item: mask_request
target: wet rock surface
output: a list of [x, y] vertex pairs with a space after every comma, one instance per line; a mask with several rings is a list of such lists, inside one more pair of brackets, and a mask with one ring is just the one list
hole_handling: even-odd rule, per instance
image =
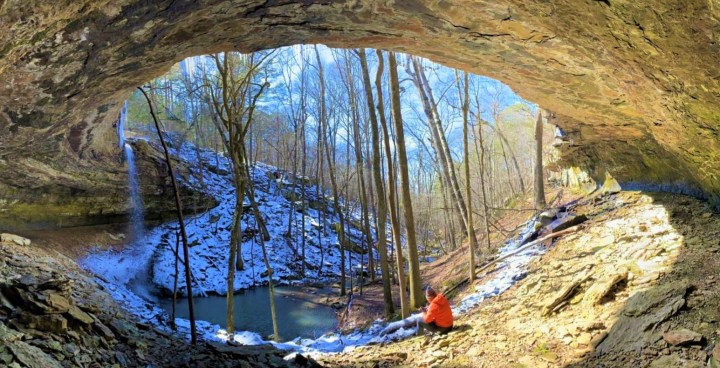
[[321, 363], [335, 367], [527, 367], [703, 367], [717, 365], [713, 352], [720, 341], [720, 293], [717, 234], [720, 228], [720, 218], [707, 204], [684, 196], [650, 193], [620, 192], [593, 196], [581, 201], [574, 211], [588, 217], [581, 230], [558, 239], [548, 252], [531, 263], [526, 277], [499, 297], [487, 300], [469, 313], [456, 319], [456, 330], [445, 336], [417, 337], [384, 346], [363, 347], [347, 354], [322, 358]]
[[[22, 161], [8, 163], [0, 159], [0, 171], [5, 172], [20, 172], [16, 175], [3, 175], [0, 179], [0, 209], [0, 221], [5, 231], [22, 232], [30, 230], [99, 225], [128, 222], [131, 210], [127, 195], [128, 191], [127, 164], [119, 152], [106, 168], [86, 167], [75, 169], [68, 167], [58, 168], [51, 166], [62, 163], [62, 159], [39, 162], [35, 161], [23, 168], [14, 167]], [[174, 195], [160, 143], [139, 140], [132, 142], [140, 183], [140, 190], [146, 220], [163, 220], [175, 216]], [[212, 197], [206, 194], [204, 189], [190, 184], [201, 174], [194, 164], [174, 159], [174, 169], [178, 180], [186, 214], [213, 207], [217, 204]], [[22, 246], [27, 240], [20, 237], [9, 239]], [[12, 177], [13, 183], [6, 183]]]
[[301, 356], [292, 361], [282, 359], [287, 353], [268, 346], [233, 346], [211, 342], [201, 342], [192, 347], [188, 341], [158, 330], [152, 326], [138, 322], [124, 311], [88, 276], [69, 259], [57, 254], [50, 255], [46, 251], [26, 246], [19, 246], [12, 242], [0, 242], [0, 366], [7, 367], [254, 367], [312, 367], [317, 365], [314, 361]]

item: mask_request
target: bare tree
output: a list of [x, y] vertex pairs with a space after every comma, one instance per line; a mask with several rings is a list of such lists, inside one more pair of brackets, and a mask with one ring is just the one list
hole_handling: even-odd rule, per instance
[[377, 109], [380, 122], [382, 127], [386, 161], [387, 161], [388, 191], [388, 205], [390, 209], [391, 224], [396, 257], [396, 265], [401, 305], [401, 314], [403, 318], [409, 317], [409, 306], [408, 297], [405, 291], [405, 286], [404, 265], [401, 240], [401, 230], [399, 221], [399, 217], [396, 205], [395, 176], [393, 168], [393, 161], [390, 147], [391, 143], [387, 121], [385, 114], [385, 110], [383, 92], [382, 77], [384, 66], [384, 61], [382, 51], [376, 50], [378, 58], [378, 68], [375, 81], [378, 98], [378, 104]]
[[[263, 63], [271, 54], [267, 53], [256, 60], [254, 53], [244, 56], [234, 53], [212, 54], [218, 74], [217, 79], [211, 89], [210, 97], [215, 115], [219, 121], [218, 128], [225, 133], [223, 142], [229, 155], [232, 165], [236, 202], [234, 211], [231, 235], [227, 281], [227, 306], [226, 327], [229, 334], [234, 333], [234, 282], [235, 270], [243, 270], [241, 228], [244, 198], [250, 184], [247, 179], [249, 176], [246, 172], [246, 162], [245, 137], [252, 121], [257, 101], [269, 84], [253, 85], [253, 78], [258, 72]], [[211, 84], [210, 78], [206, 76], [206, 83]]]
[[380, 264], [383, 286], [383, 293], [385, 305], [385, 316], [391, 316], [394, 312], [391, 290], [386, 241], [387, 208], [385, 201], [384, 186], [382, 180], [381, 173], [382, 169], [380, 159], [379, 131], [377, 118], [373, 108], [374, 104], [366, 54], [364, 49], [358, 50], [360, 58], [365, 92], [371, 126], [373, 156], [372, 157], [372, 165], [373, 177], [377, 195], [377, 219], [376, 223], [377, 243], [377, 247], [380, 258]]
[[463, 133], [465, 184], [465, 197], [467, 201], [467, 212], [469, 259], [469, 276], [471, 283], [475, 278], [475, 252], [477, 248], [477, 241], [474, 229], [474, 225], [472, 207], [472, 201], [470, 180], [469, 145], [468, 131], [469, 121], [468, 117], [469, 111], [469, 80], [467, 71], [464, 74], [464, 85], [461, 92], [461, 86], [460, 77], [457, 69], [455, 72], [459, 100], [462, 101]]
[[186, 287], [188, 295], [188, 303], [191, 332], [191, 341], [193, 345], [197, 343], [197, 337], [195, 320], [191, 278], [190, 273], [191, 264], [189, 256], [189, 248], [182, 210], [182, 204], [176, 179], [174, 173], [167, 146], [163, 137], [159, 122], [150, 99], [142, 87], [138, 87], [147, 101], [164, 153], [169, 175], [171, 179], [173, 187], [177, 214], [182, 238], [185, 263], [185, 271]]
[[340, 244], [339, 247], [341, 259], [340, 264], [341, 276], [340, 295], [346, 295], [346, 289], [345, 254], [344, 249], [346, 245], [345, 233], [344, 229], [345, 221], [342, 210], [339, 205], [339, 194], [333, 161], [331, 154], [330, 146], [328, 142], [327, 128], [328, 122], [325, 92], [325, 81], [323, 65], [317, 46], [315, 46], [315, 52], [318, 65], [318, 71], [320, 90], [320, 99], [319, 110], [321, 131], [325, 154], [334, 197], [333, 203], [334, 213], [338, 216], [340, 223], [337, 230]]
[[422, 282], [420, 278], [418, 253], [417, 249], [414, 218], [410, 189], [407, 154], [405, 144], [400, 99], [399, 82], [397, 72], [397, 62], [394, 52], [389, 52], [389, 63], [392, 109], [393, 113], [393, 119], [396, 135], [395, 141], [399, 164], [400, 180], [403, 210], [405, 217], [406, 238], [408, 253], [410, 293], [410, 302], [411, 308], [418, 308], [426, 302], [422, 290]]
[[543, 209], [546, 207], [546, 203], [544, 189], [544, 181], [542, 157], [542, 153], [543, 145], [542, 146], [543, 137], [542, 114], [541, 109], [538, 108], [537, 118], [535, 126], [535, 137], [536, 149], [534, 177], [535, 197], [535, 207], [538, 209]]
[[[482, 131], [482, 120], [479, 113], [477, 115], [477, 136], [474, 135], [475, 148], [478, 150], [478, 145], [480, 146], [479, 151], [479, 167], [481, 196], [481, 200], [483, 212], [482, 211], [483, 217], [485, 238], [488, 251], [491, 247], [489, 225], [489, 217], [488, 202], [486, 193], [485, 174], [486, 166], [484, 142]], [[477, 110], [480, 111], [480, 104], [476, 95]], [[473, 128], [473, 133], [476, 131]]]
[[368, 208], [368, 197], [366, 189], [361, 137], [360, 127], [359, 122], [360, 118], [356, 98], [355, 80], [352, 72], [350, 55], [346, 50], [345, 57], [345, 62], [348, 96], [350, 101], [354, 151], [355, 155], [360, 198], [362, 221], [362, 230], [367, 243], [368, 259], [368, 268], [371, 272], [371, 279], [375, 280], [374, 269], [373, 242], [370, 227]]
[[431, 139], [440, 163], [441, 173], [451, 194], [452, 202], [457, 211], [458, 223], [460, 224], [462, 233], [467, 234], [467, 212], [455, 171], [451, 153], [449, 148], [438, 112], [438, 108], [431, 89], [421, 64], [419, 58], [414, 56], [410, 58], [413, 68], [412, 72], [407, 68], [417, 89], [430, 127], [431, 134]]

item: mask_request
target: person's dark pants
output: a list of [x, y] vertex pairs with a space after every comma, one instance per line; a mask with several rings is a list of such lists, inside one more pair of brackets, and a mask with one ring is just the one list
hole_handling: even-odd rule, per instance
[[427, 331], [435, 333], [436, 332], [440, 334], [446, 334], [450, 332], [452, 330], [453, 326], [445, 327], [441, 327], [437, 326], [435, 322], [427, 323], [423, 322], [425, 321], [420, 321], [419, 324], [420, 326], [424, 327]]

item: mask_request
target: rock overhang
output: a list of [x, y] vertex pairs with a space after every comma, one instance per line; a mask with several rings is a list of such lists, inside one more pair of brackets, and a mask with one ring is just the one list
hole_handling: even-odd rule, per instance
[[[651, 7], [626, 1], [440, 1], [418, 0], [396, 1], [245, 1], [240, 3], [226, 0], [139, 2], [135, 0], [115, 1], [4, 2], [0, 7], [0, 128], [6, 132], [0, 139], [3, 172], [29, 157], [63, 173], [62, 181], [47, 173], [39, 176], [48, 183], [73, 187], [91, 197], [100, 188], [124, 189], [115, 128], [120, 103], [134, 87], [162, 74], [185, 56], [230, 50], [249, 51], [303, 43], [322, 43], [336, 47], [373, 47], [418, 54], [438, 62], [501, 80], [527, 99], [555, 113], [555, 122], [563, 128], [575, 145], [563, 155], [566, 164], [583, 167], [600, 181], [608, 173], [622, 182], [674, 186], [714, 198], [720, 196], [720, 139], [720, 69], [717, 36], [720, 32], [720, 12], [713, 2], [694, 0], [657, 1]], [[22, 191], [25, 183], [5, 175], [2, 184]], [[18, 170], [37, 170], [31, 164]]]

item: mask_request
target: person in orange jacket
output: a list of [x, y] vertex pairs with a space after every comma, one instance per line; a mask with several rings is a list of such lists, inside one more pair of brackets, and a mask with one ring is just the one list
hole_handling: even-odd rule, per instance
[[429, 304], [427, 307], [422, 307], [422, 320], [420, 323], [424, 328], [431, 332], [438, 332], [441, 334], [445, 334], [451, 331], [453, 327], [453, 315], [448, 301], [442, 294], [438, 294], [435, 290], [428, 286], [425, 293], [425, 297]]

